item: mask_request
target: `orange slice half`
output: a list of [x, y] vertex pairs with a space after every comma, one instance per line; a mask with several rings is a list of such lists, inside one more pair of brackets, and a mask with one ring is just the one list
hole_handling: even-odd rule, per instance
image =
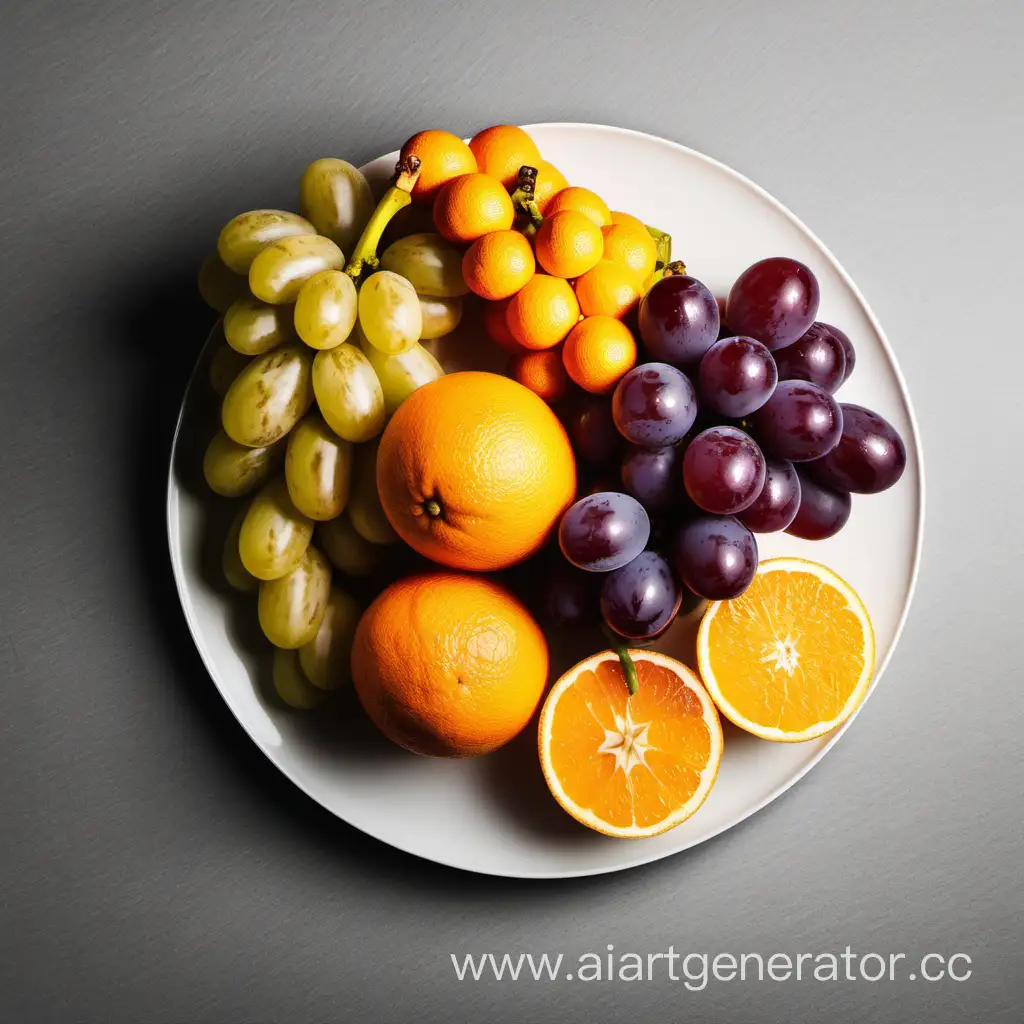
[[539, 747], [542, 770], [553, 796], [566, 811], [583, 824], [612, 837], [635, 838], [657, 835], [683, 822], [699, 809], [713, 786], [720, 765], [723, 741], [720, 721], [713, 703], [696, 675], [682, 663], [651, 651], [631, 650], [639, 681], [639, 691], [630, 697], [618, 656], [612, 650], [596, 654], [565, 673], [553, 687], [543, 706], [539, 727]]
[[764, 739], [787, 742], [806, 741], [831, 731], [849, 718], [865, 696], [874, 671], [875, 645], [873, 630], [863, 602], [849, 585], [824, 565], [797, 558], [778, 558], [762, 562], [751, 586], [740, 598], [710, 604], [699, 629], [697, 645], [698, 661], [702, 678], [720, 711], [736, 725]]

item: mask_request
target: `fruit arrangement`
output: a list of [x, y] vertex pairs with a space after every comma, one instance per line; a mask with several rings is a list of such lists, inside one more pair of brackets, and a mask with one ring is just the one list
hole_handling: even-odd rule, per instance
[[[783, 531], [810, 541], [834, 536], [851, 515], [852, 497], [893, 487], [906, 467], [906, 447], [881, 415], [833, 397], [855, 368], [855, 348], [842, 330], [817, 320], [820, 286], [808, 266], [787, 257], [768, 257], [743, 271], [722, 303], [672, 255], [672, 238], [562, 176], [523, 129], [498, 124], [465, 141], [446, 131], [422, 130], [403, 144], [393, 180], [377, 202], [361, 171], [341, 159], [317, 159], [301, 176], [298, 213], [267, 209], [241, 213], [226, 224], [199, 275], [200, 294], [222, 317], [223, 342], [209, 361], [209, 383], [220, 398], [220, 423], [202, 459], [205, 480], [215, 495], [244, 501], [224, 542], [223, 576], [236, 591], [256, 594], [256, 618], [272, 647], [275, 696], [295, 710], [317, 709], [336, 691], [350, 688], [381, 733], [414, 753], [463, 758], [491, 752], [520, 734], [536, 715], [540, 765], [553, 797], [578, 821], [614, 837], [652, 836], [691, 817], [712, 790], [724, 748], [719, 714], [764, 740], [798, 742], [825, 734], [852, 715], [873, 677], [874, 641], [869, 616], [852, 588], [823, 565], [796, 558], [759, 561], [756, 534]], [[699, 622], [693, 666], [647, 649], [681, 616]], [[569, 634], [597, 651], [550, 684], [549, 640]], [[484, 372], [500, 349], [505, 373]]]

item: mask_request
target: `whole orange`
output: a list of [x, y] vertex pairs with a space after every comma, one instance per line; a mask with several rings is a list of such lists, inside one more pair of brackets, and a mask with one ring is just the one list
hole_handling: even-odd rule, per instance
[[526, 285], [510, 299], [506, 314], [506, 324], [514, 340], [524, 348], [537, 350], [553, 347], [563, 341], [580, 317], [578, 301], [571, 287], [565, 279], [536, 273]]
[[385, 430], [378, 449], [377, 482], [381, 503], [391, 525], [413, 549], [434, 561], [453, 568], [488, 571], [510, 567], [535, 553], [546, 543], [576, 493], [576, 469], [570, 442], [560, 422], [542, 400], [520, 384], [501, 375], [472, 371], [446, 375], [419, 388], [398, 408]]
[[525, 285], [535, 272], [535, 257], [529, 242], [522, 233], [512, 230], [490, 232], [477, 239], [464, 254], [462, 266], [464, 282], [473, 292], [483, 298], [493, 300], [508, 298]]
[[636, 364], [637, 348], [633, 335], [623, 323], [612, 317], [599, 315], [585, 318], [570, 333], [563, 348], [563, 362], [570, 378], [581, 387], [590, 392], [599, 394], [608, 393], [614, 388], [620, 378]]
[[482, 173], [467, 173], [451, 180], [440, 188], [434, 204], [434, 224], [440, 234], [452, 243], [468, 244], [489, 232], [511, 229], [514, 219], [514, 209], [508, 192], [496, 178]]
[[610, 216], [612, 225], [627, 225], [639, 230], [646, 232], [646, 227], [642, 220], [631, 214], [620, 211], [612, 210]]
[[529, 135], [520, 127], [508, 125], [497, 125], [479, 131], [469, 142], [469, 147], [475, 157], [480, 170], [497, 178], [507, 189], [515, 186], [520, 167], [527, 165], [537, 168], [541, 161], [539, 150]]
[[643, 295], [643, 281], [629, 266], [604, 259], [575, 280], [574, 289], [584, 316], [605, 315], [623, 319], [635, 309]]
[[535, 185], [534, 198], [541, 215], [545, 214], [551, 198], [558, 192], [568, 187], [568, 181], [559, 169], [546, 160], [541, 160], [538, 166], [538, 173]]
[[525, 352], [513, 356], [510, 362], [508, 371], [510, 376], [549, 404], [559, 401], [568, 393], [571, 383], [563, 363], [561, 349], [557, 348]]
[[560, 278], [576, 278], [590, 269], [601, 259], [603, 252], [603, 239], [600, 229], [584, 214], [570, 209], [546, 215], [536, 233], [535, 242], [537, 260], [547, 273]]
[[470, 757], [495, 750], [514, 738], [530, 721], [543, 695], [548, 675], [548, 649], [542, 632], [525, 607], [504, 588], [481, 576], [431, 572], [407, 578], [390, 585], [368, 608], [357, 627], [352, 652], [353, 681], [359, 700], [373, 722], [389, 739], [415, 753], [448, 757]]
[[637, 273], [643, 282], [654, 270], [657, 260], [657, 250], [654, 240], [646, 230], [626, 223], [614, 223], [601, 229], [604, 240], [604, 258], [625, 265]]
[[612, 223], [610, 210], [602, 198], [592, 191], [586, 188], [578, 186], [570, 186], [561, 190], [554, 195], [548, 204], [545, 216], [564, 210], [573, 210], [584, 214], [589, 217], [599, 228]]
[[511, 353], [520, 353], [524, 351], [523, 347], [518, 343], [509, 331], [506, 319], [506, 315], [510, 299], [483, 302], [482, 320], [485, 331], [490, 339], [503, 349]]
[[432, 202], [440, 188], [449, 181], [459, 176], [477, 171], [477, 162], [472, 152], [464, 141], [453, 134], [442, 130], [425, 130], [415, 134], [403, 145], [400, 155], [402, 159], [410, 155], [416, 155], [421, 161], [420, 173], [412, 192], [414, 202], [426, 205]]

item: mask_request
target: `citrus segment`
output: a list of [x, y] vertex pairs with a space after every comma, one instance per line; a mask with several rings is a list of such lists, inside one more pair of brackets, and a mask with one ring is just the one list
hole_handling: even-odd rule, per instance
[[631, 651], [639, 682], [639, 689], [631, 698], [617, 654], [607, 650], [580, 663], [560, 678], [544, 702], [539, 725], [539, 749], [543, 773], [554, 797], [565, 810], [583, 824], [609, 835], [628, 838], [656, 835], [686, 820], [702, 805], [715, 781], [722, 754], [722, 734], [719, 719], [712, 701], [692, 671], [675, 660], [651, 651]]
[[789, 742], [809, 740], [829, 732], [850, 717], [866, 693], [873, 674], [875, 651], [873, 630], [866, 609], [854, 590], [832, 571], [816, 563], [796, 558], [780, 558], [763, 561], [749, 589], [735, 600], [710, 603], [698, 633], [698, 660], [702, 677], [721, 712], [740, 727], [765, 739]]

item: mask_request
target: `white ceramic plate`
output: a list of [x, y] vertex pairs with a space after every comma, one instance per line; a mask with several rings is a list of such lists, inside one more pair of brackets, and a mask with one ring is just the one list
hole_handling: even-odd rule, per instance
[[[376, 736], [353, 701], [342, 702], [331, 717], [304, 716], [279, 709], [262, 697], [261, 678], [268, 655], [253, 644], [255, 609], [219, 589], [209, 563], [224, 534], [212, 524], [209, 499], [193, 483], [204, 440], [212, 431], [204, 360], [184, 399], [168, 486], [168, 524], [171, 558], [185, 616], [211, 677], [242, 726], [271, 761], [303, 791], [341, 819], [394, 847], [449, 866], [495, 875], [539, 878], [579, 876], [618, 870], [662, 858], [709, 839], [768, 804], [818, 762], [854, 719], [830, 736], [800, 745], [765, 743], [727, 725], [725, 754], [717, 784], [698, 815], [670, 832], [647, 840], [613, 840], [586, 829], [563, 814], [548, 794], [539, 771], [532, 729], [497, 754], [466, 761], [436, 760], [409, 755]], [[910, 400], [894, 355], [867, 303], [838, 262], [803, 224], [763, 190], [729, 168], [685, 147], [640, 133], [595, 125], [549, 124], [528, 127], [545, 157], [559, 167], [571, 182], [593, 188], [615, 209], [624, 209], [673, 234], [675, 254], [720, 297], [744, 268], [762, 257], [787, 254], [808, 264], [819, 278], [822, 298], [819, 318], [846, 329], [857, 350], [857, 367], [839, 398], [876, 409], [893, 423], [908, 444], [908, 467], [899, 485], [882, 495], [855, 497], [851, 521], [836, 538], [814, 544], [783, 535], [758, 537], [762, 557], [796, 555], [827, 563], [857, 589], [871, 613], [878, 644], [877, 681], [891, 657], [909, 607], [920, 556], [924, 501], [920, 444]], [[680, 622], [658, 647], [685, 656], [691, 626]], [[378, 183], [393, 171], [394, 152], [362, 168]]]

